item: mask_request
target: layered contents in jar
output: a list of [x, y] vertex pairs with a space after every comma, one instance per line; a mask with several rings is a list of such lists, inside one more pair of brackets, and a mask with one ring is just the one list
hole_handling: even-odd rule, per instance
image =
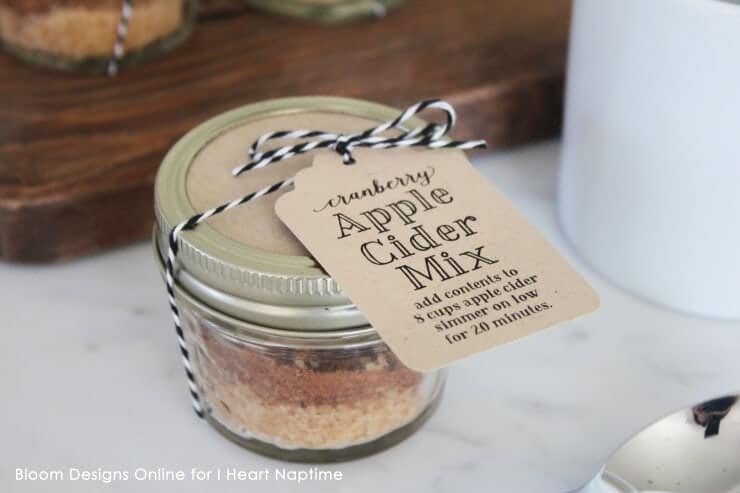
[[[111, 54], [116, 38], [117, 27], [121, 16], [122, 0], [0, 0], [0, 35], [4, 41], [18, 47], [72, 59], [83, 59], [93, 57], [105, 57]], [[126, 52], [132, 51], [162, 39], [175, 32], [183, 22], [183, 0], [133, 0], [133, 14], [130, 20], [125, 41]]]
[[238, 436], [271, 444], [283, 449], [340, 449], [373, 441], [413, 421], [424, 409], [429, 396], [425, 396], [425, 375], [405, 367], [382, 342], [359, 349], [328, 349], [306, 350], [260, 347], [226, 338], [220, 333], [201, 325], [196, 329], [198, 333], [195, 354], [197, 372], [207, 410], [213, 418]]

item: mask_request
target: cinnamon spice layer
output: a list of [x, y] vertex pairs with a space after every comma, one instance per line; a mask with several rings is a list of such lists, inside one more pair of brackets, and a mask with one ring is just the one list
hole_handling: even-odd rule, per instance
[[267, 404], [282, 403], [298, 405], [336, 405], [375, 397], [391, 388], [405, 389], [418, 385], [422, 375], [405, 367], [383, 343], [364, 349], [301, 350], [257, 348], [229, 341], [204, 328], [201, 333], [204, 355], [234, 383], [249, 386], [257, 397]]

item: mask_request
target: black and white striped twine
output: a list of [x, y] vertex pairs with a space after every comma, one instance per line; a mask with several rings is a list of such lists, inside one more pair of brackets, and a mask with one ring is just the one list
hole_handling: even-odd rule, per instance
[[108, 62], [107, 69], [108, 76], [112, 77], [118, 74], [120, 62], [125, 54], [125, 43], [128, 32], [130, 20], [133, 13], [133, 9], [132, 0], [122, 0], [121, 11], [119, 21], [116, 28], [116, 39], [113, 47], [113, 51], [111, 57]]
[[[355, 162], [351, 152], [353, 148], [386, 149], [400, 147], [425, 147], [433, 149], [451, 148], [467, 150], [486, 147], [485, 141], [456, 141], [443, 138], [456, 124], [456, 112], [449, 103], [435, 99], [422, 101], [406, 109], [394, 119], [356, 134], [341, 134], [312, 130], [277, 131], [265, 134], [258, 138], [250, 148], [250, 162], [235, 167], [231, 174], [237, 176], [247, 171], [264, 167], [317, 149], [328, 148], [340, 154], [345, 164], [351, 164]], [[165, 262], [165, 275], [168, 298], [194, 409], [197, 415], [202, 418], [204, 414], [197, 383], [190, 361], [190, 356], [175, 296], [175, 266], [179, 245], [179, 238], [182, 232], [192, 230], [211, 217], [292, 185], [295, 178], [291, 177], [193, 216], [173, 227], [168, 236], [168, 249]], [[426, 126], [406, 131], [402, 124], [425, 109], [438, 109], [445, 113], [446, 121], [441, 124], [430, 123]], [[313, 139], [302, 143], [284, 146], [269, 151], [259, 151], [265, 143], [274, 139]], [[378, 135], [392, 129], [401, 130], [400, 136], [386, 137]]]

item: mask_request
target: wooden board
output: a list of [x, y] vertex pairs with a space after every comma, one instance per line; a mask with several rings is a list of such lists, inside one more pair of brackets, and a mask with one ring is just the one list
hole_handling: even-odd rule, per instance
[[112, 80], [96, 76], [57, 73], [31, 68], [0, 54], [0, 258], [15, 261], [52, 261], [87, 254], [148, 237], [152, 226], [152, 186], [157, 166], [169, 147], [191, 127], [223, 111], [258, 100], [293, 95], [323, 94], [365, 98], [401, 107], [426, 97], [440, 96], [454, 103], [461, 116], [456, 137], [487, 138], [493, 147], [507, 147], [555, 135], [559, 131], [564, 66], [570, 5], [568, 0], [412, 0], [379, 22], [371, 20], [336, 26], [310, 24], [248, 10], [231, 16], [213, 15], [204, 18], [189, 41], [172, 54], [147, 65], [132, 68]]

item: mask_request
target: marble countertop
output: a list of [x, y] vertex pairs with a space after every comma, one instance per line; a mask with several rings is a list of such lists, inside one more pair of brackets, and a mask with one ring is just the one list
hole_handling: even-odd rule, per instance
[[[558, 143], [547, 143], [476, 159], [476, 163], [573, 262], [602, 295], [602, 308], [593, 314], [457, 364], [451, 369], [446, 394], [438, 411], [416, 435], [388, 451], [359, 461], [320, 467], [322, 471], [342, 472], [342, 480], [297, 482], [289, 480], [252, 481], [212, 480], [206, 483], [190, 479], [191, 469], [256, 471], [282, 469], [308, 472], [311, 468], [263, 458], [233, 445], [195, 417], [191, 410], [166, 303], [164, 289], [147, 244], [140, 244], [91, 258], [54, 266], [0, 265], [0, 312], [3, 316], [4, 339], [0, 347], [0, 389], [3, 403], [0, 418], [0, 491], [7, 492], [203, 492], [396, 492], [452, 492], [561, 493], [576, 490], [594, 476], [612, 451], [639, 429], [661, 416], [704, 399], [740, 390], [740, 323], [714, 321], [687, 316], [642, 301], [608, 284], [576, 258], [558, 230], [555, 208]], [[69, 468], [91, 471], [127, 471], [132, 477], [124, 481], [70, 481]], [[186, 480], [136, 480], [133, 476], [137, 468], [158, 472], [183, 471]], [[30, 472], [63, 470], [65, 480], [16, 480], [17, 468]]]

